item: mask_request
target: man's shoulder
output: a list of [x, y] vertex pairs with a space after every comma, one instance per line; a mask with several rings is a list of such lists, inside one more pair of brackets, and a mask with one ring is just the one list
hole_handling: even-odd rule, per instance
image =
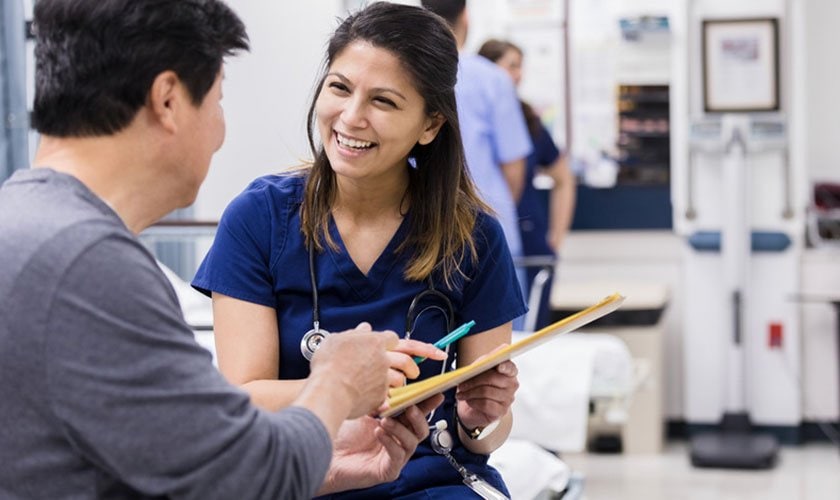
[[[67, 271], [81, 265], [93, 273], [111, 264], [129, 274], [139, 261], [149, 265], [153, 259], [134, 236], [127, 230], [106, 219], [91, 217], [92, 218], [74, 220], [39, 231], [34, 230], [22, 238], [23, 245], [18, 247], [20, 261], [16, 271], [18, 282], [32, 284], [33, 280], [43, 282], [37, 287], [46, 290], [51, 290], [61, 286]], [[104, 248], [108, 250], [97, 252], [95, 262], [84, 257], [96, 248]]]
[[[33, 169], [18, 172], [4, 184], [0, 193], [0, 232], [7, 235], [19, 232], [23, 234], [47, 239], [69, 227], [78, 224], [91, 224], [103, 230], [129, 232], [113, 209], [74, 177], [47, 169]], [[71, 231], [66, 237], [74, 236]]]
[[15, 281], [32, 272], [57, 279], [76, 257], [97, 242], [115, 236], [129, 244], [134, 237], [111, 209], [79, 184], [71, 179], [41, 172], [17, 174], [5, 187], [0, 195], [0, 252], [5, 256], [4, 271], [0, 277], [0, 290], [14, 286]]

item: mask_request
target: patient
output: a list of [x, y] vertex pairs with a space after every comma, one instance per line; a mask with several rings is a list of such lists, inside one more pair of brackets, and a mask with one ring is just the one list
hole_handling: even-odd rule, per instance
[[[460, 340], [444, 362], [439, 355], [420, 364], [393, 364], [392, 386], [442, 373], [454, 362], [466, 365], [511, 339], [511, 320], [527, 312], [501, 226], [479, 198], [465, 165], [454, 92], [459, 57], [453, 35], [442, 19], [420, 8], [379, 1], [345, 19], [329, 40], [325, 70], [310, 108], [309, 136], [315, 158], [312, 166], [255, 180], [225, 211], [214, 243], [192, 284], [213, 297], [218, 362], [223, 375], [249, 392], [256, 403], [267, 408], [280, 408], [295, 398], [310, 372], [309, 359], [320, 338], [366, 320], [376, 328], [405, 332], [402, 351], [417, 355], [423, 343], [433, 343], [463, 321], [475, 320], [474, 332]], [[429, 422], [445, 421], [455, 438], [451, 456], [498, 490], [507, 492], [499, 473], [487, 465], [487, 455], [506, 441], [511, 424], [510, 406], [518, 386], [516, 365], [506, 362], [448, 392], [442, 406], [430, 417]], [[342, 498], [391, 498], [415, 494], [461, 499], [471, 494], [460, 473], [427, 440], [421, 443], [395, 482], [383, 475], [370, 477], [369, 488], [337, 495]], [[336, 456], [362, 457], [372, 439], [373, 419], [367, 418], [346, 424], [339, 433]]]
[[[184, 321], [175, 294], [153, 258], [134, 236], [170, 211], [193, 203], [215, 150], [223, 143], [225, 124], [221, 104], [224, 57], [249, 47], [245, 28], [234, 12], [219, 0], [39, 0], [34, 4], [36, 77], [33, 123], [42, 135], [32, 169], [18, 171], [0, 190], [0, 499], [101, 498], [309, 498], [321, 486], [332, 458], [331, 440], [344, 420], [376, 411], [386, 394], [388, 366], [407, 355], [389, 350], [398, 343], [394, 333], [372, 332], [368, 324], [326, 340], [312, 361], [312, 373], [283, 411], [264, 412], [249, 404], [248, 397], [223, 379]], [[371, 468], [395, 475], [428, 432], [423, 415], [435, 402], [428, 407], [412, 408], [396, 419], [383, 419], [352, 464], [343, 468], [337, 456], [328, 480], [345, 487]]]

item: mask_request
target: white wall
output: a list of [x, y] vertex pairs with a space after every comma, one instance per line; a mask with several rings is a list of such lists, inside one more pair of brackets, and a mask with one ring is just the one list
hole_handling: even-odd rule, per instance
[[830, 180], [836, 182], [840, 181], [840, 152], [837, 147], [840, 136], [840, 62], [837, 55], [838, 39], [838, 26], [840, 26], [840, 2], [835, 2], [820, 0], [804, 0], [805, 20], [807, 24], [806, 37], [807, 49], [801, 56], [805, 59], [806, 75], [807, 125], [808, 129], [807, 146], [807, 161], [810, 178], [814, 180]]
[[305, 134], [305, 118], [329, 35], [337, 25], [337, 16], [341, 13], [343, 3], [339, 0], [319, 0], [315, 2], [258, 2], [247, 0], [229, 0], [229, 4], [243, 19], [251, 40], [251, 52], [231, 59], [226, 66], [226, 77], [223, 88], [227, 130], [225, 143], [213, 160], [210, 172], [195, 204], [195, 216], [199, 219], [218, 219], [226, 205], [253, 179], [261, 175], [282, 170], [310, 157]]
[[520, 2], [515, 4], [507, 0], [471, 0], [467, 3], [468, 33], [464, 51], [468, 53], [475, 53], [485, 41], [491, 38], [500, 38], [513, 42], [522, 49], [525, 55], [523, 65], [523, 78], [518, 89], [519, 95], [536, 110], [560, 147], [565, 149], [565, 115], [563, 65], [562, 41], [564, 34], [563, 1]]
[[[805, 28], [803, 35], [802, 65], [796, 71], [804, 74], [802, 125], [804, 131], [802, 160], [806, 165], [809, 181], [840, 181], [840, 153], [837, 146], [840, 135], [840, 64], [835, 64], [838, 33], [837, 28], [840, 23], [840, 3], [820, 0], [804, 0], [799, 3]], [[810, 420], [838, 420], [839, 414], [838, 386], [840, 382], [840, 367], [838, 363], [838, 316], [829, 304], [803, 304], [801, 311], [803, 364], [802, 377], [803, 391], [803, 417]], [[827, 292], [835, 295], [840, 294], [840, 248], [828, 249], [810, 249], [805, 251], [802, 260], [802, 292]], [[811, 197], [806, 185], [806, 197]]]

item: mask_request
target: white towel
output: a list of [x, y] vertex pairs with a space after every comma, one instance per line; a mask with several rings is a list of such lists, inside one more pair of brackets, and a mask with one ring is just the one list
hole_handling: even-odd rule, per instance
[[[603, 386], [608, 383], [611, 387], [598, 389], [618, 396], [627, 392], [632, 386], [632, 359], [626, 347], [621, 340], [612, 335], [588, 334], [567, 334], [551, 341], [518, 357], [514, 360], [518, 367], [520, 385], [512, 409], [514, 420], [511, 437], [530, 441], [555, 452], [579, 452], [585, 450], [590, 399], [594, 382], [593, 377], [601, 373], [605, 378], [594, 385]], [[518, 340], [519, 335], [515, 334], [514, 341]], [[599, 363], [607, 366], [598, 367]]]
[[520, 385], [512, 409], [514, 422], [510, 437], [530, 441], [552, 451], [584, 451], [586, 444], [586, 435], [592, 367], [593, 351], [588, 349], [578, 350], [575, 355], [569, 355], [569, 351], [558, 348], [563, 338], [558, 338], [518, 357], [514, 360], [519, 370]]
[[488, 463], [499, 471], [504, 479], [513, 500], [526, 500], [540, 497], [543, 492], [558, 493], [564, 490], [568, 484], [571, 475], [571, 471], [568, 465], [556, 456], [544, 450], [531, 442], [509, 438], [503, 445], [491, 454]]

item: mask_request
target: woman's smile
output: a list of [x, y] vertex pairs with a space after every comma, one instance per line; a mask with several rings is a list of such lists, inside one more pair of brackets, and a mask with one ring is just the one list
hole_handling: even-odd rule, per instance
[[363, 155], [379, 145], [375, 142], [362, 140], [345, 135], [334, 130], [334, 137], [338, 152], [344, 156], [353, 157], [358, 157]]

